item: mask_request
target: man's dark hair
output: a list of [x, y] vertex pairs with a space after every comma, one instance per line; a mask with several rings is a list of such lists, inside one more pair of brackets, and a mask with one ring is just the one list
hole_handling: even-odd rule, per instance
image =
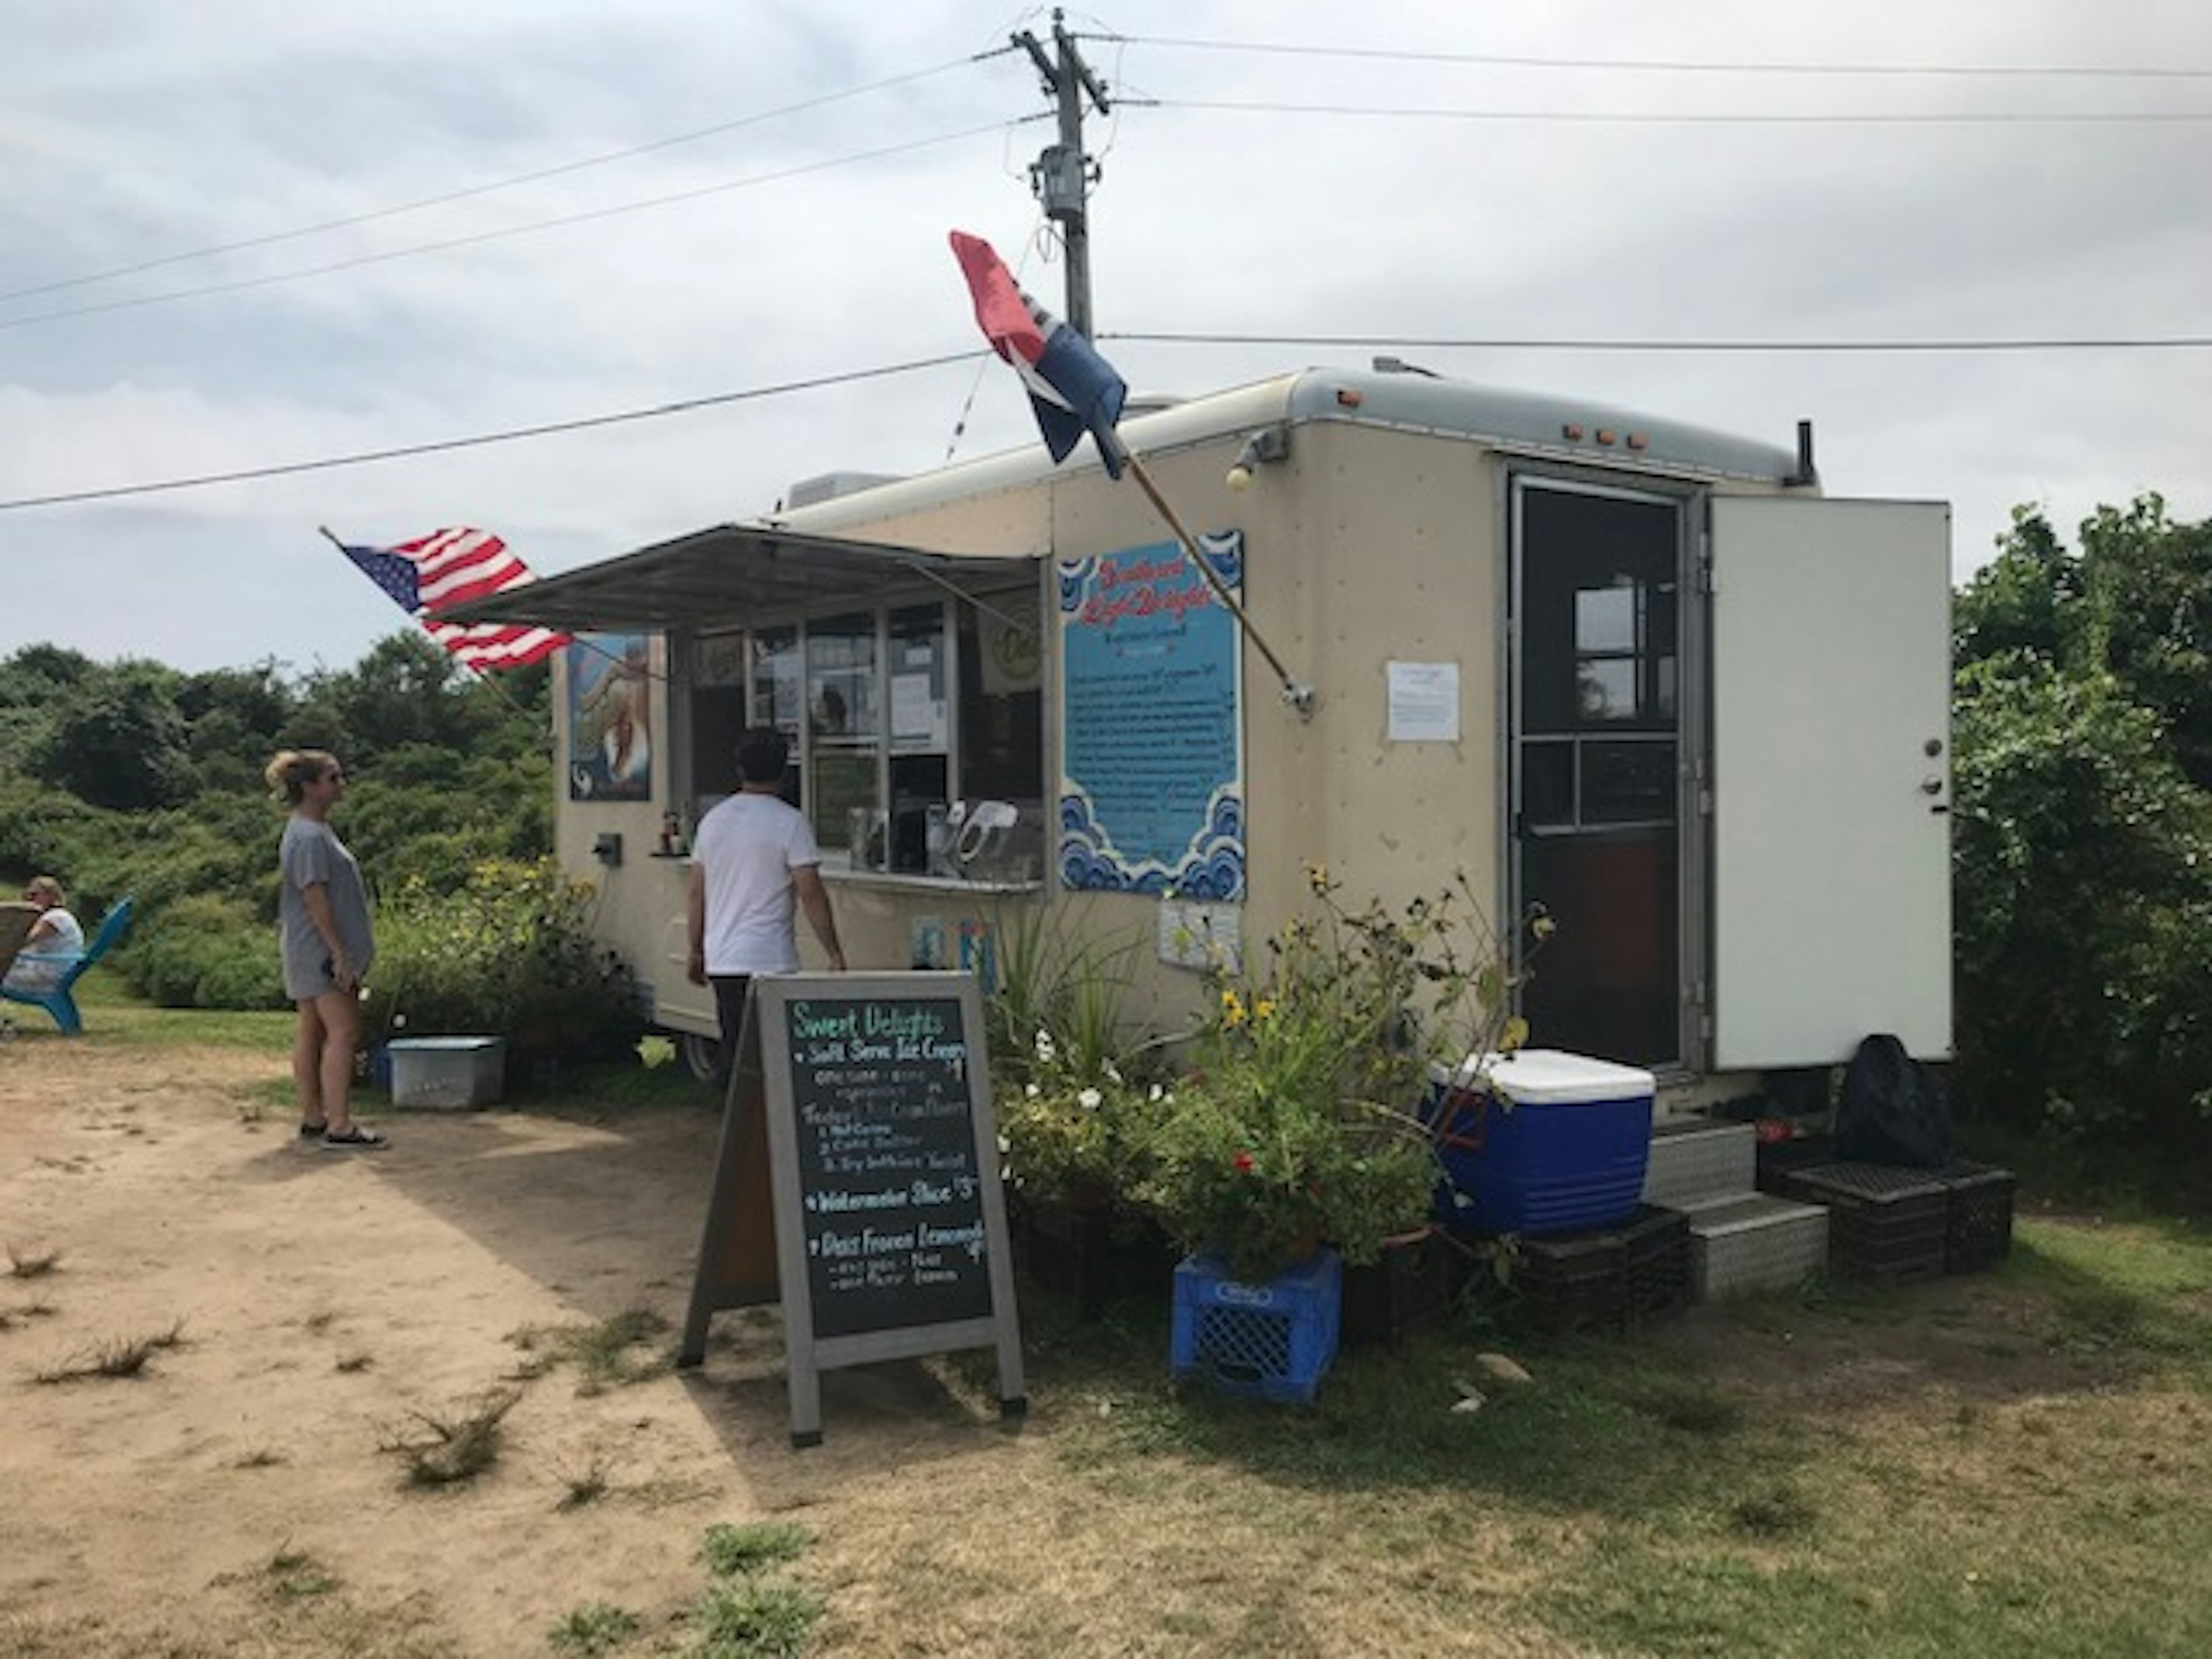
[[736, 745], [735, 756], [742, 781], [747, 784], [781, 782], [789, 758], [789, 744], [781, 732], [774, 726], [750, 726], [742, 733]]

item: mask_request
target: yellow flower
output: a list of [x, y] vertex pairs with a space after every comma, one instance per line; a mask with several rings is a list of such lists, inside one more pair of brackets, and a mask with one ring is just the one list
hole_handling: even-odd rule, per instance
[[1242, 1024], [1246, 1018], [1246, 1008], [1237, 992], [1232, 988], [1225, 988], [1221, 992], [1222, 1016], [1224, 1024], [1233, 1027]]
[[1332, 887], [1328, 870], [1325, 863], [1316, 861], [1308, 865], [1306, 872], [1309, 887], [1316, 896], [1326, 896]]
[[1264, 1021], [1270, 1018], [1275, 1011], [1276, 1004], [1272, 999], [1260, 999], [1255, 1001], [1253, 1010], [1253, 1017], [1255, 1021]]

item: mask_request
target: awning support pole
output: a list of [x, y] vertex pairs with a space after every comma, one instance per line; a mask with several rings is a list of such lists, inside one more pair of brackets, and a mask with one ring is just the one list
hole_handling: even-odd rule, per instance
[[1294, 679], [1272, 648], [1253, 626], [1243, 609], [1208, 561], [1142, 462], [1121, 444], [1117, 433], [1114, 437], [1121, 461], [1176, 535], [1183, 551], [1279, 678], [1282, 701], [1304, 719], [1311, 719], [1316, 698], [1316, 690]]

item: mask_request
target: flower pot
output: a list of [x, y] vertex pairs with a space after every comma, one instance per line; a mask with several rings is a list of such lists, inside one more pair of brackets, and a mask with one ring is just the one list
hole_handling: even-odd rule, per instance
[[1129, 1295], [1155, 1296], [1170, 1283], [1176, 1256], [1159, 1227], [1146, 1218], [1127, 1214], [1108, 1205], [1079, 1207], [1061, 1200], [1045, 1200], [1027, 1206], [1025, 1267], [1040, 1285], [1075, 1296], [1079, 1317], [1087, 1321], [1100, 1318], [1112, 1302]]
[[1395, 1346], [1414, 1331], [1440, 1328], [1449, 1320], [1461, 1289], [1467, 1255], [1436, 1227], [1423, 1227], [1385, 1241], [1381, 1255], [1373, 1263], [1346, 1266], [1343, 1275], [1341, 1332], [1346, 1345]]

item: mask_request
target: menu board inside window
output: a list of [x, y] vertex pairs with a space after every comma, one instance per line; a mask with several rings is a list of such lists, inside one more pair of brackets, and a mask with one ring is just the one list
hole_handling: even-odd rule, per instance
[[795, 627], [781, 627], [755, 631], [749, 635], [750, 656], [749, 724], [771, 726], [781, 732], [790, 746], [791, 755], [781, 798], [796, 807], [801, 800], [799, 760], [804, 712], [804, 685], [799, 635]]
[[690, 643], [690, 720], [689, 725], [692, 797], [727, 795], [738, 787], [734, 749], [746, 724], [745, 637], [740, 631], [700, 635]]

